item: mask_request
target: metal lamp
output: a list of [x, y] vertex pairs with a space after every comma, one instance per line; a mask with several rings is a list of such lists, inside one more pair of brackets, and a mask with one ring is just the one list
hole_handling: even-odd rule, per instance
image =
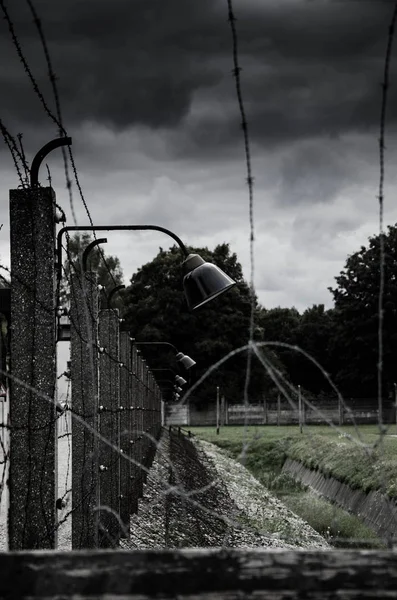
[[178, 352], [176, 356], [176, 360], [178, 364], [179, 363], [187, 370], [194, 366], [196, 363], [194, 360], [187, 355], [183, 354], [182, 352]]
[[189, 310], [197, 309], [224, 292], [236, 285], [236, 282], [224, 273], [220, 268], [213, 264], [204, 261], [202, 257], [197, 254], [189, 254], [183, 263], [185, 275], [183, 281], [184, 291]]

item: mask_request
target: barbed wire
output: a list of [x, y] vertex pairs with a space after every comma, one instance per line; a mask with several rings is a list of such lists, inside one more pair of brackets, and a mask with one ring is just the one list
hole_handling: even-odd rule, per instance
[[[0, 0], [0, 6], [3, 12], [11, 37], [14, 47], [35, 92], [47, 116], [57, 125], [60, 136], [67, 136], [67, 132], [62, 122], [62, 116], [60, 99], [56, 81], [57, 79], [53, 69], [51, 59], [42, 24], [32, 0], [26, 0], [33, 16], [34, 23], [38, 31], [40, 41], [42, 45], [47, 66], [48, 74], [53, 92], [57, 116], [53, 112], [49, 107], [42, 93], [30, 67], [27, 59], [23, 51], [16, 32], [15, 27], [5, 4], [4, 0]], [[90, 223], [93, 227], [93, 221], [86, 201], [83, 193], [78, 174], [71, 147], [68, 145], [68, 151], [76, 184], [84, 207]], [[66, 184], [69, 195], [70, 206], [74, 222], [77, 224], [76, 214], [74, 208], [72, 190], [72, 184], [69, 175], [67, 158], [65, 148], [62, 146], [62, 151]], [[98, 248], [104, 263], [115, 285], [116, 283], [110, 269], [107, 264], [102, 249]], [[95, 239], [95, 230], [93, 233]]]
[[[248, 146], [248, 153], [247, 155], [248, 127], [243, 128], [245, 139], [247, 167], [248, 176], [247, 181], [250, 188], [250, 203], [251, 233], [251, 242], [254, 242], [253, 231], [254, 220], [253, 217], [253, 197], [252, 193], [253, 179], [252, 179], [250, 162], [249, 145]], [[273, 375], [278, 381], [284, 397], [290, 396], [292, 399], [291, 392], [292, 390], [287, 387], [291, 385], [287, 380], [283, 380], [283, 375], [268, 363], [266, 367], [267, 371], [273, 373]], [[241, 92], [239, 76], [239, 72], [237, 48], [237, 38], [236, 36], [235, 45], [235, 66], [234, 70], [236, 79], [236, 85], [239, 80], [238, 87], [240, 90], [240, 98], [241, 96]], [[232, 10], [231, 2], [229, 2], [229, 12], [231, 16], [232, 31], [234, 29], [234, 35], [237, 36], [234, 24], [234, 16]], [[88, 415], [79, 414], [78, 410], [73, 412], [73, 407], [71, 407], [70, 411], [75, 417], [79, 417], [84, 420]], [[379, 196], [382, 198], [382, 207], [383, 205], [383, 177], [384, 173], [382, 170], [382, 183]], [[186, 499], [187, 495], [187, 490], [180, 490], [181, 497]], [[118, 358], [109, 354], [108, 355], [112, 361], [120, 363]], [[93, 343], [92, 346], [93, 350], [99, 351], [100, 349], [97, 343]], [[80, 339], [86, 343], [80, 329], [78, 329]], [[251, 350], [254, 348], [250, 344], [246, 347], [249, 351], [248, 354], [251, 354]], [[246, 122], [245, 117], [244, 106], [242, 106], [243, 110], [242, 114], [243, 122]], [[66, 436], [69, 442], [69, 432], [67, 432]], [[50, 536], [50, 531], [48, 530], [45, 535]], [[114, 414], [119, 411], [108, 411]], [[116, 447], [116, 451], [120, 453], [120, 449]], [[70, 488], [66, 491], [65, 494], [70, 492]], [[304, 398], [303, 398], [304, 402], [309, 402]], [[292, 401], [296, 408], [296, 402]], [[383, 155], [383, 143], [382, 146], [382, 157]], [[253, 271], [251, 280], [253, 281]], [[132, 372], [128, 371], [131, 376]], [[383, 139], [384, 137], [384, 129], [383, 131]], [[74, 511], [70, 511], [69, 514], [70, 514]], [[381, 164], [383, 164], [382, 159], [381, 160]], [[84, 287], [84, 282], [82, 284]]]
[[26, 187], [27, 183], [22, 175], [21, 168], [18, 162], [18, 158], [20, 159], [23, 167], [26, 165], [25, 159], [18, 148], [15, 140], [9, 132], [5, 126], [2, 120], [0, 118], [0, 129], [5, 143], [11, 155], [14, 165], [16, 171], [21, 185], [21, 187]]
[[[251, 304], [249, 327], [249, 341], [252, 341], [254, 337], [254, 323], [256, 300], [254, 281], [255, 270], [254, 253], [254, 241], [255, 237], [254, 224], [254, 180], [252, 170], [250, 144], [249, 132], [242, 92], [241, 78], [240, 74], [242, 70], [239, 63], [239, 58], [238, 37], [236, 25], [236, 19], [234, 14], [232, 0], [227, 0], [228, 10], [228, 18], [232, 34], [233, 72], [239, 109], [241, 118], [241, 125], [243, 132], [247, 178], [247, 182], [249, 194], [249, 228], [250, 234], [249, 238], [250, 254], [250, 306]], [[251, 347], [247, 354], [246, 373], [244, 387], [244, 402], [247, 407], [249, 403], [248, 390], [251, 377], [251, 366], [252, 360]]]
[[383, 323], [384, 319], [383, 308], [385, 277], [385, 260], [384, 219], [384, 197], [385, 161], [384, 157], [385, 151], [385, 139], [386, 117], [387, 101], [389, 85], [389, 73], [394, 33], [397, 16], [397, 1], [394, 8], [390, 24], [388, 30], [388, 36], [384, 67], [384, 74], [382, 86], [382, 93], [380, 123], [379, 152], [380, 171], [378, 201], [379, 199], [379, 225], [380, 247], [380, 276], [379, 287], [378, 310], [378, 389], [379, 425], [381, 426], [382, 413], [383, 359]]
[[49, 107], [36, 81], [26, 58], [24, 54], [20, 43], [16, 33], [14, 25], [7, 8], [4, 0], [0, 0], [0, 4], [6, 23], [7, 23], [10, 35], [20, 61], [31, 83], [35, 93], [39, 99], [46, 114], [57, 126], [64, 136], [68, 135], [62, 125]]

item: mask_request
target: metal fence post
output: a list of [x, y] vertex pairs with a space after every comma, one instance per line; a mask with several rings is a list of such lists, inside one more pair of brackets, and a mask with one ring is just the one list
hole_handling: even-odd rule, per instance
[[55, 402], [56, 376], [55, 283], [54, 251], [55, 247], [55, 195], [51, 188], [10, 190], [10, 231], [12, 284], [11, 289], [11, 334], [10, 338], [11, 360], [10, 405], [10, 465], [9, 476], [10, 506], [8, 524], [10, 550], [15, 550], [56, 547], [57, 518], [55, 505], [56, 499], [57, 431]]
[[117, 310], [107, 309], [99, 311], [99, 346], [105, 350], [99, 354], [99, 433], [118, 449], [116, 450], [101, 440], [99, 444], [99, 547], [117, 547], [121, 532], [119, 519], [120, 509], [119, 473], [120, 465], [119, 438], [120, 403], [120, 373], [119, 342], [119, 322]]
[[344, 412], [343, 403], [341, 398], [339, 395], [338, 400], [338, 404], [339, 422], [339, 426], [342, 426], [344, 423]]
[[71, 332], [71, 360], [70, 369], [72, 384], [72, 414], [76, 415], [72, 422], [72, 549], [98, 548], [98, 514], [96, 510], [98, 502], [98, 437], [85, 426], [84, 422], [97, 433], [98, 427], [98, 295], [97, 275], [91, 271], [82, 275], [73, 275], [71, 279], [71, 306], [70, 310]]
[[303, 421], [302, 404], [301, 387], [302, 386], [298, 385], [298, 401], [299, 425], [301, 435], [303, 431]]
[[281, 401], [280, 394], [278, 394], [277, 397], [277, 425], [280, 426], [281, 408]]

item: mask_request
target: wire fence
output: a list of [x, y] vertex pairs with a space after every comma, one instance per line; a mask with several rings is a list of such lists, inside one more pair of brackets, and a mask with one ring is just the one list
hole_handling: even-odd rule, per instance
[[[3, 381], [8, 380], [6, 397], [0, 398], [0, 539], [6, 540], [5, 514], [10, 510], [9, 545], [10, 549], [35, 548], [117, 548], [131, 538], [131, 516], [137, 515], [144, 496], [150, 492], [148, 474], [161, 446], [161, 391], [144, 359], [120, 324], [116, 310], [100, 310], [96, 273], [70, 273], [71, 302], [70, 309], [71, 345], [70, 386], [62, 402], [57, 395], [57, 376], [55, 372], [56, 336], [53, 294], [49, 294], [54, 276], [52, 266], [44, 283], [42, 269], [53, 260], [54, 238], [50, 240], [46, 259], [40, 232], [42, 213], [34, 215], [35, 204], [25, 208], [29, 212], [27, 237], [33, 264], [30, 275], [21, 260], [26, 258], [26, 242], [17, 248], [13, 239], [14, 264], [9, 272], [14, 297], [17, 293], [21, 307], [16, 307], [9, 323], [12, 327], [11, 370], [2, 368]], [[244, 521], [228, 491], [204, 456], [183, 432], [171, 428], [166, 452], [167, 476], [151, 500], [165, 499], [165, 528], [164, 547], [175, 548], [190, 546], [233, 546]], [[282, 401], [256, 407], [244, 405], [224, 412], [223, 420], [249, 424], [255, 422], [282, 424], [283, 419], [305, 425], [310, 422], [324, 422], [336, 428], [351, 420], [356, 425], [372, 411], [372, 402], [354, 406], [336, 394], [333, 407], [314, 405], [304, 398], [300, 406], [296, 391], [260, 351], [262, 346], [253, 343], [251, 321], [250, 345], [235, 350], [212, 367], [211, 373], [234, 353], [242, 350], [259, 359], [279, 389]], [[31, 2], [30, 6], [42, 43], [56, 105], [56, 115], [51, 111], [31, 71], [4, 3], [0, 2], [16, 51], [46, 114], [65, 137], [56, 82], [41, 22]], [[254, 233], [253, 182], [247, 121], [241, 91], [238, 37], [232, 5], [228, 0], [229, 18], [232, 30], [234, 74], [243, 129], [249, 198], [252, 293], [254, 270], [253, 243]], [[381, 241], [383, 230], [385, 123], [390, 56], [397, 11], [397, 4], [390, 25], [384, 77], [381, 120], [379, 201]], [[11, 156], [21, 187], [18, 200], [26, 193], [38, 203], [44, 190], [29, 190], [28, 165], [22, 147], [0, 121], [0, 129]], [[93, 223], [79, 180], [76, 165], [70, 147], [68, 156], [64, 153], [65, 176], [73, 215], [74, 211], [68, 159], [89, 221]], [[377, 417], [380, 425], [396, 422], [395, 402], [383, 400], [380, 384]], [[382, 296], [384, 283], [381, 270], [379, 305], [379, 375], [381, 379], [383, 345]], [[55, 196], [51, 193], [51, 209], [56, 209]], [[388, 429], [380, 429], [380, 441]]]
[[[136, 512], [147, 471], [152, 463], [161, 425], [161, 392], [142, 356], [126, 332], [120, 331], [120, 322], [114, 310], [99, 310], [99, 295], [94, 293], [95, 307], [90, 296], [90, 318], [87, 326], [97, 331], [99, 345], [94, 362], [99, 376], [93, 377], [91, 360], [84, 360], [84, 353], [93, 359], [91, 348], [87, 348], [87, 331], [81, 318], [87, 307], [87, 299], [82, 292], [78, 297], [72, 296], [71, 316], [76, 315], [71, 325], [71, 355], [68, 392], [63, 398], [35, 398], [32, 389], [26, 413], [27, 418], [19, 425], [15, 403], [21, 400], [13, 395], [17, 390], [11, 384], [11, 398], [2, 398], [1, 427], [1, 439], [3, 478], [10, 460], [10, 436], [11, 446], [12, 466], [17, 465], [30, 453], [37, 451], [39, 440], [44, 444], [44, 456], [31, 456], [28, 468], [19, 473], [12, 470], [9, 540], [9, 549], [26, 547], [39, 548], [57, 546], [62, 548], [117, 547], [121, 536], [128, 535], [130, 515]], [[52, 520], [47, 500], [49, 488], [36, 507], [40, 512], [40, 503], [47, 514], [45, 535], [34, 523], [20, 522], [15, 516], [18, 492], [22, 495], [22, 502], [30, 502], [29, 496], [44, 484], [41, 469], [56, 462], [58, 477], [46, 480], [46, 485], [51, 488], [58, 514]], [[39, 424], [33, 415], [38, 404], [48, 408], [50, 418]], [[19, 435], [29, 436], [27, 449], [18, 447]], [[51, 451], [47, 439], [56, 435], [58, 452]], [[34, 372], [34, 360], [28, 360], [29, 369]], [[8, 507], [2, 502], [3, 521]], [[13, 419], [9, 422], [9, 403]], [[22, 494], [20, 485], [27, 487]], [[79, 321], [81, 329], [74, 326]]]

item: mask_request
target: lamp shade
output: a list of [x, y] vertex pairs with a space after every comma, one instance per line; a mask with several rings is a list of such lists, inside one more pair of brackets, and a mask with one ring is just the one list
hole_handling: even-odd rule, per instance
[[185, 355], [181, 352], [178, 352], [176, 356], [176, 361], [182, 365], [185, 369], [189, 369], [194, 366], [197, 363], [187, 355]]
[[227, 290], [236, 285], [236, 282], [224, 273], [220, 268], [213, 264], [205, 262], [198, 254], [189, 254], [183, 263], [185, 275], [183, 281], [184, 291], [188, 306], [190, 310], [197, 309]]
[[185, 385], [187, 382], [184, 378], [178, 375], [176, 375], [175, 378], [176, 383], [180, 386]]

